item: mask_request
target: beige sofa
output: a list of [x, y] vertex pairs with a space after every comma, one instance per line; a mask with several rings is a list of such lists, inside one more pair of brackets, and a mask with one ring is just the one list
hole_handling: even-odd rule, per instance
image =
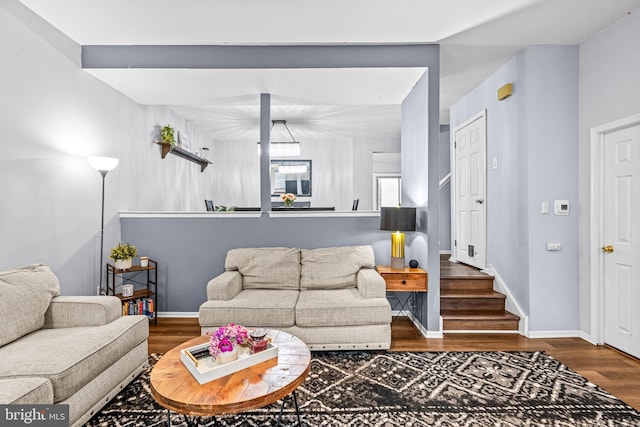
[[276, 248], [249, 248], [233, 249], [228, 252], [225, 262], [225, 272], [211, 280], [207, 286], [207, 301], [199, 307], [199, 320], [203, 334], [229, 322], [251, 327], [270, 327], [288, 332], [300, 338], [313, 350], [389, 349], [391, 339], [391, 309], [386, 297], [385, 282], [375, 270], [374, 254], [371, 246], [350, 246], [318, 249]]
[[77, 426], [84, 424], [147, 366], [148, 319], [144, 316], [123, 316], [119, 298], [107, 296], [60, 296], [59, 281], [47, 266], [35, 264], [10, 271], [0, 272], [0, 404], [69, 404], [70, 425]]

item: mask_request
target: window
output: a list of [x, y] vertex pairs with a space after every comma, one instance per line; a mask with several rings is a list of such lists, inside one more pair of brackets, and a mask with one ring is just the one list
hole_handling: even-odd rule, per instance
[[374, 183], [375, 181], [374, 189], [375, 193], [374, 197], [375, 203], [375, 210], [380, 210], [380, 207], [392, 207], [401, 205], [401, 176], [394, 174], [374, 174]]

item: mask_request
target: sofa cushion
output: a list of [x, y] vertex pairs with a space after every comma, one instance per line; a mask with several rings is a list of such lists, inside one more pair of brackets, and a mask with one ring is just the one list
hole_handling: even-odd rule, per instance
[[0, 319], [2, 319], [2, 326], [0, 330], [0, 346], [11, 342], [29, 333], [42, 328], [45, 322], [45, 314], [53, 297], [60, 295], [60, 288], [58, 279], [47, 266], [40, 264], [33, 264], [9, 271], [0, 272]]
[[63, 401], [94, 379], [98, 375], [116, 362], [148, 337], [148, 318], [144, 316], [123, 316], [105, 326], [47, 329], [41, 329], [0, 348], [0, 378], [9, 378], [40, 377], [49, 379], [53, 386], [54, 404]]
[[0, 404], [44, 404], [53, 403], [53, 390], [51, 382], [47, 378], [31, 377], [26, 378], [8, 378], [0, 379]]
[[296, 325], [300, 327], [352, 326], [378, 324], [386, 324], [391, 322], [391, 310], [390, 305], [386, 298], [364, 298], [356, 288], [329, 290], [311, 290], [301, 291], [295, 311]]
[[284, 248], [266, 247], [264, 248], [241, 248], [228, 251], [225, 263], [225, 270], [238, 270], [243, 275], [243, 289], [299, 289], [300, 275], [300, 250], [296, 248]]
[[283, 327], [295, 325], [295, 308], [299, 292], [294, 290], [276, 290], [250, 289], [242, 291], [231, 300], [212, 300], [201, 304], [199, 312], [199, 321], [201, 326], [217, 327], [232, 323], [248, 326]]
[[373, 268], [375, 264], [373, 249], [369, 246], [346, 246], [344, 247], [323, 248], [310, 250], [306, 249], [301, 249], [301, 271], [300, 286], [301, 290], [320, 289], [342, 289], [356, 287], [356, 274], [362, 267]]

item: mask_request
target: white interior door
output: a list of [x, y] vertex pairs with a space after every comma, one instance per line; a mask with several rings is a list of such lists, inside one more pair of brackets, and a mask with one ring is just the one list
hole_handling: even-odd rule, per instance
[[486, 268], [486, 199], [485, 195], [486, 167], [486, 117], [484, 112], [473, 118], [455, 131], [454, 136], [455, 179], [454, 186], [455, 233], [454, 248], [456, 260], [479, 268]]
[[640, 124], [631, 127], [606, 134], [604, 138], [604, 184], [603, 201], [604, 223], [603, 238], [604, 278], [604, 342], [640, 359], [640, 273], [640, 210]]

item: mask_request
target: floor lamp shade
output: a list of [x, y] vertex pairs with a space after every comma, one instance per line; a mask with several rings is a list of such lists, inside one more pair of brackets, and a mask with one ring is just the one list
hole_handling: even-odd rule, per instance
[[104, 171], [108, 172], [116, 167], [119, 163], [119, 159], [110, 157], [95, 156], [87, 157], [87, 160], [92, 167], [96, 170], [101, 172]]
[[393, 231], [391, 238], [391, 268], [400, 269], [404, 269], [405, 263], [404, 251], [405, 247], [404, 231], [416, 231], [416, 208], [396, 207], [381, 207], [380, 229], [383, 230]]

